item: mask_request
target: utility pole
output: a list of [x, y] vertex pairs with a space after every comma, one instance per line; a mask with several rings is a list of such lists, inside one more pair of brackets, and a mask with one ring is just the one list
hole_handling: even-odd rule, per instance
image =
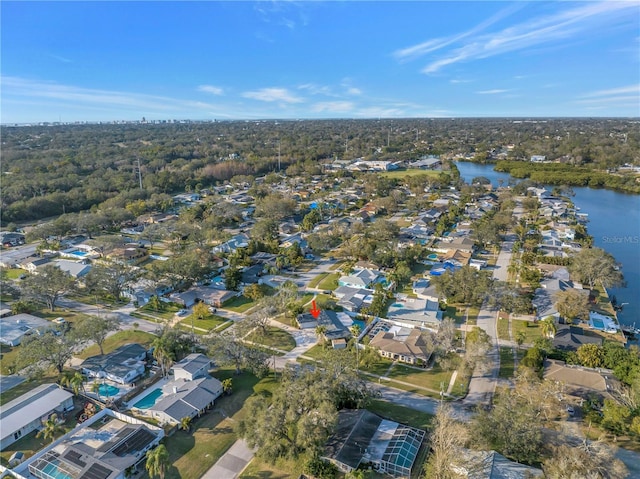
[[141, 159], [137, 158], [137, 169], [139, 182], [139, 186], [141, 190], [143, 189], [141, 171], [140, 160]]

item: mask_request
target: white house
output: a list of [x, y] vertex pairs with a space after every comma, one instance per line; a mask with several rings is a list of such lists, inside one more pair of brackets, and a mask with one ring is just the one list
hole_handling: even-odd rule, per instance
[[199, 353], [194, 353], [187, 356], [172, 366], [171, 370], [176, 380], [181, 379], [189, 381], [202, 377], [207, 376], [208, 372], [212, 365], [212, 363], [210, 359], [204, 355]]
[[4, 449], [29, 433], [40, 429], [51, 414], [55, 413], [61, 418], [65, 412], [73, 409], [73, 395], [55, 384], [42, 384], [12, 401], [0, 406], [0, 416], [1, 428], [0, 449]]
[[30, 314], [23, 313], [15, 315], [0, 318], [0, 343], [9, 346], [16, 346], [20, 344], [25, 336], [33, 334], [41, 334], [46, 331], [55, 327], [54, 323]]

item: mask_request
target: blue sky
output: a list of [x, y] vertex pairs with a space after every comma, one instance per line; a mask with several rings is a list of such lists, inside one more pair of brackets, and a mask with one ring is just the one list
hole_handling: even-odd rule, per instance
[[334, 2], [24, 2], [1, 1], [1, 123], [159, 119], [348, 118], [507, 116], [640, 116], [640, 1], [534, 2]]

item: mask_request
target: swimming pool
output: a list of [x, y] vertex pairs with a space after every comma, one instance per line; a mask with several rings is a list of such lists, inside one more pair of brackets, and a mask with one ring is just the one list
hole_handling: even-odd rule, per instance
[[46, 475], [55, 479], [73, 479], [71, 476], [63, 472], [59, 469], [57, 464], [53, 463], [47, 463], [42, 470]]
[[402, 303], [395, 303], [390, 306], [397, 308], [401, 308], [404, 307], [404, 304]]
[[429, 254], [427, 257], [427, 259], [431, 260], [435, 260], [438, 259], [438, 255], [434, 253], [433, 254]]
[[73, 250], [75, 251], [71, 251], [69, 254], [80, 257], [84, 257], [88, 255], [89, 253], [85, 251], [79, 250]]
[[157, 401], [160, 396], [162, 396], [162, 390], [158, 388], [154, 390], [146, 396], [141, 399], [132, 406], [139, 409], [147, 409], [153, 406]]
[[120, 389], [114, 386], [107, 384], [101, 384], [98, 390], [100, 395], [102, 396], [109, 397], [117, 395], [120, 391]]

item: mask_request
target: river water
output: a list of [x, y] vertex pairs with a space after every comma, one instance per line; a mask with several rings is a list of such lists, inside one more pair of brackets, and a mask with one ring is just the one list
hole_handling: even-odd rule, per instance
[[[616, 296], [619, 304], [628, 303], [617, 315], [621, 323], [640, 327], [640, 195], [633, 195], [601, 189], [594, 189], [586, 187], [572, 187], [576, 195], [571, 199], [580, 211], [589, 215], [588, 232], [594, 239], [594, 245], [611, 253], [621, 265], [626, 283], [626, 288], [612, 288], [609, 293]], [[494, 186], [499, 186], [500, 180], [506, 186], [511, 178], [509, 174], [493, 171], [493, 165], [484, 165], [467, 162], [458, 162], [457, 165], [462, 178], [467, 182], [478, 176], [483, 176], [490, 180]]]

